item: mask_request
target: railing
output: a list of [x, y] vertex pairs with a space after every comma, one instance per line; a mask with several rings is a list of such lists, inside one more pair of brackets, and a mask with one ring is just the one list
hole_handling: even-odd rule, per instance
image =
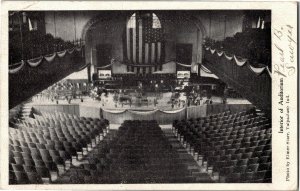
[[68, 75], [83, 68], [85, 66], [85, 61], [84, 48], [81, 47], [77, 49], [76, 48], [54, 53], [43, 57], [43, 56], [25, 61], [23, 61], [18, 65], [9, 68], [9, 109], [24, 101], [56, 82]]

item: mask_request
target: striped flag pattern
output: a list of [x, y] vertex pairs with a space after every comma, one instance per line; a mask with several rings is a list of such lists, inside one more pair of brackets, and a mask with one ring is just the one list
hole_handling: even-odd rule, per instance
[[126, 35], [126, 41], [127, 45], [126, 46], [127, 60], [132, 64], [145, 65], [156, 64], [160, 64], [162, 59], [161, 57], [162, 51], [162, 29], [161, 24], [158, 18], [154, 13], [150, 14], [138, 15], [140, 14], [136, 13], [132, 15], [127, 24]]

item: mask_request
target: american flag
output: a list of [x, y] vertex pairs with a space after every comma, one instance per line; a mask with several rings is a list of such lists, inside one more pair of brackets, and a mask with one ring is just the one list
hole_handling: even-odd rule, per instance
[[134, 13], [130, 18], [127, 24], [126, 37], [126, 42], [127, 44], [126, 49], [127, 55], [127, 59], [130, 63], [135, 64], [143, 65], [153, 64], [157, 64], [161, 63], [162, 43], [162, 29], [160, 21], [157, 16], [153, 13], [144, 14]]

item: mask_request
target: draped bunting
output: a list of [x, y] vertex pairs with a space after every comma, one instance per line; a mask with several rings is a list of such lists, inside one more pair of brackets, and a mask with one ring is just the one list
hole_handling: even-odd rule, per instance
[[186, 109], [187, 108], [181, 108], [183, 109], [175, 110], [167, 110], [169, 111], [156, 110], [161, 112], [163, 113], [170, 114], [172, 114], [177, 113], [182, 111]]
[[[232, 56], [227, 56], [225, 52], [221, 51], [222, 52], [217, 52], [217, 53], [220, 58], [223, 54], [227, 60], [233, 60], [234, 57], [234, 60], [236, 64], [236, 65], [240, 66], [240, 67], [245, 65], [246, 64], [248, 60], [244, 58], [236, 58], [238, 57], [234, 55]], [[272, 74], [269, 68], [268, 67], [268, 66], [257, 68], [250, 65], [250, 63], [248, 63], [248, 66], [251, 71], [258, 75], [259, 74], [260, 74], [265, 70], [267, 70], [268, 73], [271, 78], [271, 74]], [[216, 49], [212, 49], [209, 47], [205, 47], [205, 48], [207, 51], [210, 50], [211, 54], [215, 54], [213, 53], [217, 50]]]
[[142, 110], [137, 111], [137, 110], [126, 109], [124, 110], [107, 110], [102, 108], [103, 111], [106, 112], [110, 113], [119, 114], [126, 112], [129, 112], [133, 114], [142, 115], [144, 114], [145, 115], [153, 114], [157, 112], [161, 112], [167, 114], [173, 114], [178, 113], [186, 109], [187, 108], [183, 108], [178, 110], [172, 110], [164, 111], [159, 109], [149, 110], [142, 111]]
[[211, 54], [214, 54], [216, 50], [214, 49], [210, 49]]
[[[30, 59], [26, 61], [29, 65], [29, 66], [33, 67], [37, 67], [38, 66], [42, 63], [43, 59], [44, 59], [49, 63], [53, 62], [56, 57], [56, 55], [61, 58], [63, 58], [66, 54], [67, 51], [70, 55], [71, 54], [73, 53], [75, 49], [79, 52], [82, 51], [82, 47], [76, 47], [78, 48], [73, 48], [71, 49], [58, 52], [56, 52], [52, 54], [47, 55], [38, 57], [36, 58]], [[26, 63], [23, 61], [13, 65], [20, 65], [19, 67], [12, 69], [10, 69], [9, 73], [15, 73], [19, 71], [23, 66]]]
[[62, 51], [58, 52], [57, 53], [58, 57], [63, 58], [66, 54], [67, 50]]
[[222, 56], [224, 52], [222, 51], [218, 52], [217, 53], [217, 54], [220, 58]]
[[113, 65], [113, 63], [112, 63], [110, 64], [109, 64], [105, 66], [97, 67], [99, 69], [104, 69], [109, 67]]
[[68, 49], [67, 51], [70, 55], [71, 54], [74, 52], [75, 48], [70, 48], [72, 49]]
[[127, 110], [128, 112], [139, 115], [146, 115], [153, 114], [158, 111], [160, 110], [155, 109], [157, 110], [145, 111], [141, 111]]
[[249, 67], [254, 73], [258, 75], [262, 73], [266, 68], [266, 67], [257, 68], [250, 65], [248, 65]]
[[177, 64], [184, 67], [192, 67], [192, 65], [188, 65], [176, 62], [176, 64]]
[[203, 63], [206, 67], [216, 74], [222, 81], [235, 88], [238, 93], [242, 96], [261, 109], [269, 112], [271, 109], [271, 99], [270, 101], [272, 86], [272, 81], [270, 75], [267, 71], [263, 71], [267, 68], [265, 65], [259, 66], [252, 66], [249, 61], [243, 66], [238, 66], [234, 60], [230, 61], [225, 57], [219, 57], [211, 54], [210, 51], [205, 51], [204, 57], [205, 61]]
[[103, 118], [105, 118], [111, 122], [111, 123], [115, 123], [117, 124], [121, 123], [125, 120], [155, 120], [160, 124], [170, 124], [175, 120], [173, 119], [183, 120], [181, 119], [186, 119], [186, 114], [187, 108], [183, 108], [182, 110], [168, 111], [163, 111], [155, 109], [150, 110], [146, 111], [128, 110], [119, 112], [117, 111], [112, 111], [115, 113], [111, 113], [110, 111], [107, 112], [101, 108], [103, 116]]
[[13, 65], [13, 66], [20, 65], [18, 67], [11, 69], [9, 69], [9, 74], [14, 74], [21, 70], [25, 64], [25, 63], [22, 59], [22, 61], [18, 63]]
[[80, 52], [82, 49], [82, 47], [77, 47], [75, 48], [77, 52]]
[[268, 66], [266, 67], [268, 74], [269, 72], [269, 76], [272, 77], [272, 73], [269, 68]]
[[106, 110], [102, 108], [102, 110], [108, 113], [120, 114], [125, 112], [128, 110], [124, 109], [126, 110]]
[[49, 63], [50, 63], [55, 59], [56, 55], [56, 53], [54, 53], [51, 55], [52, 54], [44, 56], [45, 60]]
[[245, 59], [241, 58], [239, 61], [235, 55], [234, 56], [235, 61], [238, 66], [243, 66], [247, 61], [247, 59]]
[[28, 60], [27, 61], [28, 64], [32, 67], [37, 67], [40, 63], [41, 65], [41, 63], [43, 59], [43, 58], [41, 55], [40, 57]]
[[224, 53], [224, 55], [228, 60], [232, 60], [233, 58], [233, 56], [229, 56], [225, 54], [227, 53]]

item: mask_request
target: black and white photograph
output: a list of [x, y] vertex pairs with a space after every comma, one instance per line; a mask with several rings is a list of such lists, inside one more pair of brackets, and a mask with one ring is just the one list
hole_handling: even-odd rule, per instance
[[[151, 9], [146, 7], [138, 9], [66, 10], [10, 9], [7, 14], [8, 52], [8, 101], [8, 129], [7, 134], [8, 160], [7, 169], [9, 186], [26, 185], [99, 185], [170, 184], [183, 185], [209, 183], [214, 185], [230, 183], [250, 185], [262, 184], [271, 185], [274, 181], [273, 161], [274, 133], [278, 135], [285, 134], [288, 128], [285, 113], [289, 106], [289, 98], [282, 88], [285, 78], [293, 73], [292, 66], [274, 65], [274, 60], [280, 55], [285, 55], [285, 63], [290, 58], [280, 45], [275, 44], [274, 34], [282, 41], [285, 31], [294, 31], [292, 26], [285, 25], [280, 29], [273, 29], [272, 9], [225, 9], [209, 9], [199, 6], [192, 9]], [[274, 118], [274, 98], [272, 94], [276, 95], [275, 104], [284, 106], [282, 110], [276, 110], [284, 116]], [[283, 78], [274, 84], [272, 74]], [[274, 46], [277, 52], [274, 57]]]

